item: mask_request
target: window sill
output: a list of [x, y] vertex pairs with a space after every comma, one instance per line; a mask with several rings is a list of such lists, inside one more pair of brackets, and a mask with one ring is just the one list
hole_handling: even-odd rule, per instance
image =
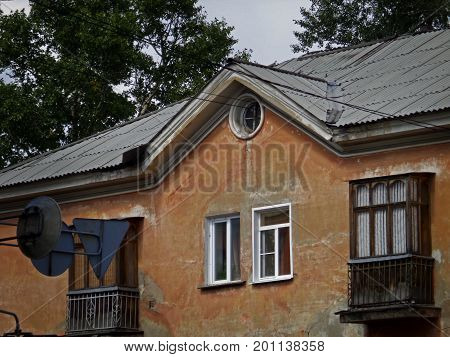
[[198, 289], [203, 290], [217, 289], [236, 286], [241, 286], [246, 284], [246, 281], [244, 280], [240, 280], [238, 281], [229, 282], [217, 284], [203, 285], [198, 287]]
[[294, 274], [294, 275], [286, 277], [270, 279], [257, 281], [251, 282], [250, 285], [257, 285], [274, 283], [278, 283], [290, 281], [294, 279], [294, 276], [297, 274]]

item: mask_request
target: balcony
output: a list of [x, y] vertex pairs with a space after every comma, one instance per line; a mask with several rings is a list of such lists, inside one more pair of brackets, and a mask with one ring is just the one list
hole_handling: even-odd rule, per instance
[[370, 321], [397, 318], [406, 318], [424, 316], [433, 318], [438, 316], [440, 309], [434, 307], [433, 292], [433, 270], [434, 258], [428, 257], [406, 254], [405, 255], [360, 259], [351, 260], [348, 265], [349, 282], [348, 287], [348, 310], [338, 312], [341, 322], [347, 322], [362, 323]]
[[134, 289], [121, 287], [103, 287], [105, 288], [86, 289], [68, 292], [67, 297], [66, 335], [71, 336], [105, 335], [128, 336], [135, 336], [140, 335], [139, 326], [139, 293], [138, 289]]

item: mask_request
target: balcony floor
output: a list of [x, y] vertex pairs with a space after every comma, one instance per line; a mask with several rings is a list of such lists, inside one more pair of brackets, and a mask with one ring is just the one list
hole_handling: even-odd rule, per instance
[[136, 337], [143, 336], [143, 332], [137, 329], [115, 328], [109, 328], [107, 329], [102, 329], [90, 330], [71, 332], [66, 332], [65, 336], [69, 337], [82, 336], [109, 336], [132, 337]]
[[412, 304], [408, 305], [404, 304], [399, 304], [395, 305], [390, 305], [374, 307], [357, 308], [353, 308], [336, 312], [336, 315], [340, 315], [340, 323], [368, 323], [372, 321], [407, 318], [438, 318], [441, 312], [441, 308], [431, 305], [426, 305]]

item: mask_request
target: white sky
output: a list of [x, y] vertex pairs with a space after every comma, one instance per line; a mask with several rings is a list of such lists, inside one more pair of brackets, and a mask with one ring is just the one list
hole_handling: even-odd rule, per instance
[[[310, 0], [199, 0], [199, 4], [203, 6], [210, 19], [216, 18], [220, 19], [224, 18], [228, 24], [234, 26], [233, 36], [239, 40], [236, 50], [247, 48], [253, 50], [252, 61], [268, 65], [275, 61], [279, 62], [299, 55], [292, 52], [290, 45], [296, 42], [293, 32], [297, 27], [292, 20], [300, 18], [299, 10], [300, 6], [309, 6]], [[12, 0], [8, 1], [0, 1], [3, 12], [9, 12], [9, 8], [14, 9], [28, 8], [28, 0]]]
[[299, 28], [292, 20], [300, 18], [300, 14], [299, 10], [301, 6], [309, 6], [310, 0], [199, 0], [199, 4], [205, 8], [209, 18], [224, 18], [228, 24], [236, 27], [232, 35], [239, 40], [236, 49], [248, 48], [253, 49], [252, 60], [259, 63], [267, 65], [275, 61], [279, 62], [300, 55], [293, 53], [290, 46], [296, 42], [293, 31]]

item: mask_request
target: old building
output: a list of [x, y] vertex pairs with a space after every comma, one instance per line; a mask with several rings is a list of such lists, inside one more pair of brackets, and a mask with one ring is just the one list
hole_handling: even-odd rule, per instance
[[[85, 256], [77, 255], [71, 269], [59, 277], [43, 277], [18, 250], [7, 246], [0, 249], [0, 307], [18, 313], [23, 329], [37, 333], [79, 334], [142, 334], [146, 336], [284, 336], [445, 335], [450, 325], [449, 267], [450, 193], [450, 106], [448, 79], [450, 70], [450, 29], [413, 35], [346, 48], [308, 54], [271, 67], [232, 61], [195, 98], [177, 103], [91, 137], [0, 171], [0, 213], [4, 216], [19, 212], [32, 197], [50, 196], [60, 204], [64, 222], [70, 225], [74, 218], [127, 219], [132, 226], [103, 280], [97, 280]], [[0, 226], [0, 238], [14, 235], [14, 226]], [[0, 316], [1, 333], [14, 326], [8, 317]]]

